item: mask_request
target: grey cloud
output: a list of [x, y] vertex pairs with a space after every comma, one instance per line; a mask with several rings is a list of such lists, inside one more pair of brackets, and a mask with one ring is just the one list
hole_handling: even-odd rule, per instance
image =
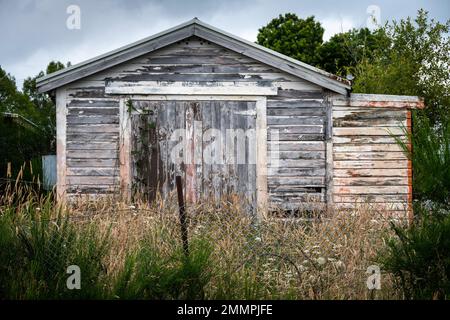
[[[113, 0], [19, 0], [15, 1], [0, 0], [0, 63], [2, 67], [16, 76], [19, 82], [45, 68], [49, 60], [54, 59], [76, 62], [100, 54], [183, 22], [196, 16], [208, 23], [254, 41], [258, 29], [280, 13], [294, 12], [303, 17], [313, 15], [320, 21], [350, 21], [352, 26], [359, 27], [364, 25], [367, 17], [366, 10], [368, 5], [374, 4], [380, 7], [382, 20], [392, 20], [415, 15], [418, 9], [422, 7], [430, 11], [431, 16], [443, 22], [449, 18], [450, 4], [447, 0], [437, 1], [413, 0], [395, 1], [381, 0], [377, 1], [367, 0], [360, 1], [354, 0], [345, 1], [319, 0], [259, 0], [255, 1], [229, 0], [217, 1], [187, 0], [183, 1], [177, 0], [156, 1], [132, 0], [127, 1]], [[66, 7], [75, 3], [81, 7], [81, 30], [67, 30], [66, 25]]]

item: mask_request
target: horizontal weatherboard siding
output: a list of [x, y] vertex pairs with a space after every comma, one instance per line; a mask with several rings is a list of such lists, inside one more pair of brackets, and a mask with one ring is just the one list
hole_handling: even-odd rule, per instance
[[408, 159], [396, 142], [396, 139], [406, 139], [405, 132], [408, 110], [397, 107], [400, 102], [392, 103], [391, 108], [387, 105], [381, 106], [366, 100], [365, 96], [359, 96], [362, 100], [351, 99], [351, 103], [346, 103], [342, 100], [335, 100], [333, 108], [333, 187], [334, 191], [333, 200], [337, 208], [348, 209], [363, 204], [369, 205], [396, 214], [403, 212], [404, 217], [408, 211], [408, 197], [411, 172]]

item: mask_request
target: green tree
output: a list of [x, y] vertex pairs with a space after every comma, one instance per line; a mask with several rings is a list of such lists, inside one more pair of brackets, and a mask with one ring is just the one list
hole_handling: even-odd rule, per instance
[[[24, 81], [22, 92], [18, 90], [14, 77], [13, 77], [0, 67], [0, 176], [3, 176], [6, 171], [6, 163], [11, 162], [15, 172], [26, 161], [28, 161], [50, 152], [54, 152], [55, 146], [55, 106], [50, 97], [46, 94], [38, 93], [36, 86], [36, 79], [44, 75], [43, 71], [34, 77], [29, 77]], [[51, 61], [46, 70], [47, 74], [58, 70], [64, 68], [63, 63]]]
[[[54, 147], [54, 139], [56, 132], [56, 111], [54, 103], [47, 93], [39, 93], [36, 86], [36, 80], [41, 77], [65, 68], [64, 64], [58, 61], [51, 61], [48, 65], [45, 74], [42, 70], [35, 76], [26, 78], [24, 81], [22, 90], [24, 94], [28, 96], [39, 114], [39, 118], [37, 121], [46, 134], [46, 140], [50, 143], [52, 150]], [[70, 62], [66, 65], [70, 67]]]
[[[34, 125], [39, 117], [39, 114], [27, 95], [18, 90], [14, 78], [0, 67], [0, 163], [0, 177], [5, 176], [8, 161], [13, 164], [13, 170], [16, 171], [25, 161], [29, 160], [41, 150], [46, 148], [42, 138], [42, 131]], [[22, 118], [15, 116], [19, 114]]]
[[35, 110], [33, 110], [33, 106], [30, 102], [27, 95], [22, 93], [18, 90], [15, 82], [15, 78], [8, 73], [0, 67], [0, 112], [13, 113], [19, 113], [24, 116], [34, 118], [37, 116]]
[[315, 21], [314, 15], [304, 19], [299, 18], [296, 14], [290, 13], [286, 13], [285, 15], [281, 15], [277, 18], [272, 19], [267, 25], [259, 29], [257, 37], [257, 43], [271, 49], [301, 61], [305, 63], [315, 65], [318, 61], [319, 49], [323, 41], [323, 36], [324, 30], [319, 22]]
[[379, 29], [372, 31], [367, 28], [353, 29], [347, 32], [336, 34], [321, 46], [319, 52], [319, 60], [317, 66], [322, 69], [334, 74], [345, 76], [350, 73], [354, 74], [354, 68], [364, 59], [372, 59], [376, 52], [386, 50], [389, 45], [390, 41], [389, 37], [385, 34], [384, 29]]
[[450, 28], [450, 20], [445, 23], [441, 23], [429, 18], [426, 11], [420, 10], [414, 21], [410, 18], [388, 24], [383, 29], [387, 36], [392, 40], [387, 50], [378, 51], [373, 59], [364, 59], [356, 68], [356, 77], [353, 87], [354, 92], [408, 95], [417, 95], [425, 98], [426, 114], [433, 123], [441, 123], [443, 117], [448, 117], [450, 110], [450, 39], [448, 35]]

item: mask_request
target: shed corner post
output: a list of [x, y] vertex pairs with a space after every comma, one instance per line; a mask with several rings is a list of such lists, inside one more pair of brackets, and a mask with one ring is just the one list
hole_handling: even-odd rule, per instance
[[257, 160], [256, 169], [256, 189], [257, 215], [259, 219], [263, 219], [267, 217], [268, 209], [268, 180], [267, 155], [268, 151], [267, 146], [267, 101], [266, 97], [259, 97], [256, 101], [256, 162]]
[[[411, 223], [414, 221], [413, 200], [413, 173], [412, 160], [408, 157], [407, 170], [408, 185], [407, 206], [407, 214], [409, 222]], [[413, 128], [412, 125], [412, 112], [409, 108], [406, 113], [406, 128], [408, 135], [409, 133], [408, 140], [408, 145], [412, 153], [413, 151], [411, 137]]]
[[334, 186], [333, 180], [334, 176], [333, 171], [333, 111], [333, 96], [329, 91], [325, 91], [324, 93], [326, 112], [325, 142], [326, 146], [326, 176], [325, 180], [326, 190], [326, 208], [328, 212], [332, 212], [334, 209]]
[[66, 203], [66, 190], [67, 186], [66, 181], [67, 162], [66, 147], [67, 116], [67, 100], [66, 89], [63, 87], [56, 89], [56, 141], [57, 165], [56, 163], [57, 171], [57, 183], [56, 190], [57, 202], [63, 205]]
[[119, 159], [120, 181], [120, 190], [121, 198], [128, 203], [131, 199], [131, 173], [130, 169], [131, 143], [131, 113], [128, 109], [127, 104], [127, 99], [122, 97], [119, 101], [119, 129]]

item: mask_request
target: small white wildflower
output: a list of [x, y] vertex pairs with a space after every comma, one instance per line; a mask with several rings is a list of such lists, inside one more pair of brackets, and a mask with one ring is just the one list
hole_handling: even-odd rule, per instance
[[261, 242], [263, 240], [259, 237], [256, 237], [254, 240], [258, 242]]
[[343, 262], [339, 260], [335, 262], [335, 266], [339, 269], [343, 269], [345, 266]]
[[317, 258], [317, 263], [320, 265], [324, 265], [326, 263], [326, 259], [324, 257], [321, 257]]
[[38, 207], [37, 206], [36, 211], [40, 211], [42, 209]]

